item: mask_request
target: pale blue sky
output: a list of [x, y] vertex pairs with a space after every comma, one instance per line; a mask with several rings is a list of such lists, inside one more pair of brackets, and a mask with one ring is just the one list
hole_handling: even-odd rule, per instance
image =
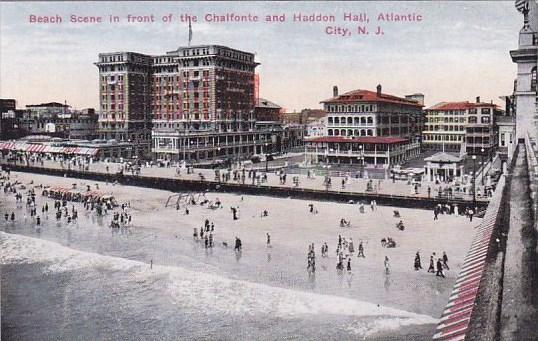
[[[338, 85], [341, 92], [357, 89], [374, 89], [379, 82], [383, 85], [383, 92], [399, 95], [421, 92], [425, 94], [427, 106], [442, 101], [472, 100], [479, 95], [483, 100], [499, 102], [498, 96], [511, 93], [516, 70], [508, 51], [517, 47], [518, 32], [522, 25], [522, 16], [515, 10], [513, 1], [453, 2], [395, 2], [228, 2], [179, 3], [171, 2], [70, 2], [0, 3], [0, 98], [17, 98], [19, 107], [35, 102], [65, 101], [78, 108], [98, 106], [98, 70], [93, 64], [100, 52], [133, 51], [151, 54], [160, 54], [188, 43], [188, 25], [177, 20], [178, 14], [187, 13], [202, 17], [207, 13], [228, 13], [265, 15], [287, 13], [287, 23], [193, 23], [193, 44], [219, 44], [256, 53], [256, 60], [262, 64], [257, 68], [261, 80], [260, 95], [290, 110], [320, 107], [319, 101], [331, 97], [332, 85]], [[357, 24], [342, 22], [344, 12], [367, 13], [371, 19], [369, 26], [374, 30], [378, 13], [418, 13], [425, 19], [419, 23], [384, 23], [384, 36], [352, 36], [345, 38], [324, 34], [326, 26], [337, 25], [355, 30]], [[120, 24], [72, 24], [67, 22], [69, 15], [118, 15], [124, 18], [127, 14], [144, 15], [154, 14], [157, 19], [172, 12], [175, 17], [174, 23]], [[292, 15], [300, 12], [304, 14], [321, 13], [336, 15], [336, 24], [316, 23], [297, 23], [290, 20]], [[62, 15], [64, 24], [29, 24], [29, 14], [42, 15]]]

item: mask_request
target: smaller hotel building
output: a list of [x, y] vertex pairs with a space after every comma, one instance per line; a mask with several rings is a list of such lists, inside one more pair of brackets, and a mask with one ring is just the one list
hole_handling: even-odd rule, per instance
[[443, 102], [426, 109], [426, 119], [425, 128], [423, 132], [423, 148], [433, 150], [443, 150], [449, 152], [462, 152], [473, 155], [478, 154], [482, 154], [486, 155], [491, 154], [496, 147], [497, 139], [495, 119], [501, 112], [495, 104], [489, 103], [482, 103], [478, 96], [476, 103], [466, 102]]
[[327, 163], [369, 165], [389, 165], [402, 163], [406, 160], [420, 154], [420, 139], [423, 116], [421, 99], [412, 98], [403, 98], [382, 93], [380, 84], [375, 91], [363, 90], [355, 90], [339, 95], [337, 87], [333, 87], [333, 98], [321, 102], [327, 114], [327, 120], [326, 135], [305, 140], [307, 158], [313, 163], [323, 162]]

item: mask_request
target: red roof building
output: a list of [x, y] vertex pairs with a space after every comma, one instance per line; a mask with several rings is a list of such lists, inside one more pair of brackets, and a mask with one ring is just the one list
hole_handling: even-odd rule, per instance
[[427, 149], [474, 154], [478, 154], [482, 153], [486, 154], [490, 153], [496, 144], [495, 117], [500, 111], [496, 104], [480, 102], [480, 98], [478, 96], [475, 102], [441, 102], [425, 110], [426, 114], [426, 120], [422, 138], [423, 146]]
[[402, 163], [407, 159], [416, 155], [420, 152], [420, 140], [423, 121], [423, 94], [410, 95], [405, 98], [383, 93], [380, 84], [375, 91], [363, 90], [355, 90], [339, 95], [337, 86], [333, 88], [333, 97], [321, 102], [327, 115], [326, 136], [305, 140], [307, 147], [307, 152], [311, 157], [311, 162], [319, 162], [370, 165]]
[[377, 86], [377, 91], [361, 90], [355, 90], [339, 95], [337, 87], [333, 87], [333, 98], [321, 101], [327, 114], [327, 136], [359, 137], [370, 136], [399, 137], [411, 140], [420, 139], [423, 121], [422, 103], [424, 95], [416, 94], [404, 98], [382, 93], [381, 85]]

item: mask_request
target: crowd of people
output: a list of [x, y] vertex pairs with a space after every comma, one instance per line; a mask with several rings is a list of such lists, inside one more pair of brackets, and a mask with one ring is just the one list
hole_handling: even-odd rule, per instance
[[[36, 226], [41, 226], [42, 217], [48, 217], [49, 204], [48, 200], [54, 199], [51, 203], [54, 208], [57, 221], [65, 219], [67, 223], [76, 222], [78, 217], [78, 211], [73, 203], [69, 209], [67, 198], [53, 198], [45, 197], [40, 210], [42, 215], [38, 214], [35, 191], [38, 186], [34, 186], [26, 191], [18, 189], [22, 184], [9, 181], [9, 173], [4, 172], [0, 184], [5, 194], [12, 193], [18, 203], [25, 202], [30, 216], [35, 222]], [[111, 215], [110, 225], [112, 229], [131, 226], [132, 218], [130, 211], [130, 203], [125, 203], [117, 208], [110, 202], [102, 202], [87, 199], [81, 202], [85, 210], [89, 212], [95, 211], [96, 216]], [[365, 247], [368, 241], [362, 240], [356, 246], [352, 238], [347, 238], [339, 234], [335, 249], [337, 270], [351, 272], [352, 266], [352, 257], [366, 258]], [[215, 223], [206, 218], [202, 227], [193, 229], [193, 237], [196, 242], [202, 242], [202, 246], [207, 249], [215, 248]], [[435, 253], [432, 254], [427, 272], [434, 273], [440, 277], [445, 277], [444, 271], [449, 270], [447, 254], [443, 252], [443, 257], [436, 257]], [[471, 221], [474, 214], [473, 208], [469, 208], [459, 211], [457, 205], [445, 204], [435, 205], [434, 212], [435, 221], [442, 214], [466, 214]], [[316, 271], [316, 257], [314, 243], [308, 245], [307, 260], [307, 272], [313, 275]], [[391, 248], [396, 247], [396, 242], [390, 237], [381, 239], [381, 246]], [[321, 258], [329, 258], [330, 253], [327, 242], [322, 242], [321, 247]], [[416, 252], [414, 260], [414, 268], [417, 272], [422, 269], [420, 253]], [[234, 251], [239, 254], [243, 248], [242, 240], [237, 235], [235, 238]], [[233, 220], [238, 220], [240, 205], [230, 206]], [[15, 212], [6, 212], [3, 217], [7, 222], [16, 220]], [[384, 256], [383, 266], [386, 272], [390, 272], [390, 264], [388, 256]], [[86, 167], [85, 161], [70, 160], [71, 165]], [[308, 212], [317, 215], [318, 211], [314, 204], [308, 204]], [[351, 222], [341, 217], [340, 227], [351, 227]], [[265, 233], [267, 247], [272, 247], [271, 234]], [[369, 204], [372, 212], [377, 210], [377, 202], [373, 199]], [[365, 203], [359, 203], [359, 213], [365, 213]], [[402, 219], [395, 226], [402, 231], [405, 229]], [[256, 171], [248, 171], [248, 178], [256, 178]], [[286, 174], [280, 174], [280, 183], [286, 183]], [[234, 179], [244, 176], [241, 172], [234, 172]], [[270, 216], [265, 209], [261, 214], [262, 218]], [[229, 180], [230, 174], [223, 174], [225, 181]], [[228, 247], [227, 241], [222, 241], [223, 247]], [[330, 185], [331, 180], [328, 176], [325, 181]], [[189, 214], [188, 205], [185, 205], [186, 214]], [[223, 207], [219, 199], [217, 207]], [[345, 187], [346, 181], [342, 179], [342, 186]]]
[[440, 215], [456, 215], [465, 216], [472, 222], [473, 218], [476, 214], [479, 209], [475, 206], [473, 207], [468, 205], [462, 208], [457, 205], [459, 204], [448, 203], [442, 204], [440, 203], [433, 207], [434, 219], [432, 220], [438, 220]]

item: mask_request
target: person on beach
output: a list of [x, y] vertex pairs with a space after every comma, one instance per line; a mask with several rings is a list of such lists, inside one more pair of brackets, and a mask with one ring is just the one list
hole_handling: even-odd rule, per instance
[[434, 260], [433, 254], [430, 258], [429, 268], [428, 268], [427, 272], [430, 273], [435, 273]]
[[269, 233], [266, 233], [266, 243], [268, 247], [270, 246], [271, 242], [271, 237]]
[[241, 251], [242, 247], [242, 245], [241, 241], [237, 236], [235, 240], [235, 245], [234, 250], [237, 251]]
[[418, 250], [415, 256], [414, 265], [415, 271], [419, 271], [417, 270], [422, 269], [420, 255]]
[[356, 257], [361, 257], [365, 258], [364, 251], [363, 243], [364, 242], [360, 241], [358, 249], [358, 256]]
[[443, 257], [442, 255], [443, 263], [443, 267], [448, 270], [450, 270], [449, 266], [448, 265], [448, 258], [445, 251], [444, 253], [443, 251]]
[[354, 251], [354, 245], [352, 240], [350, 237], [350, 241], [348, 245], [348, 249], [349, 253], [352, 253], [350, 254], [354, 253], [355, 249]]
[[384, 265], [386, 275], [387, 274], [391, 273], [390, 272], [390, 265], [388, 256], [385, 256]]
[[343, 268], [343, 254], [344, 253], [340, 252], [338, 254], [338, 258], [337, 267], [336, 265], [337, 270], [342, 270]]
[[438, 258], [437, 263], [437, 269], [436, 276], [439, 276], [444, 278], [445, 276], [443, 272], [443, 266], [441, 260], [441, 258]]

